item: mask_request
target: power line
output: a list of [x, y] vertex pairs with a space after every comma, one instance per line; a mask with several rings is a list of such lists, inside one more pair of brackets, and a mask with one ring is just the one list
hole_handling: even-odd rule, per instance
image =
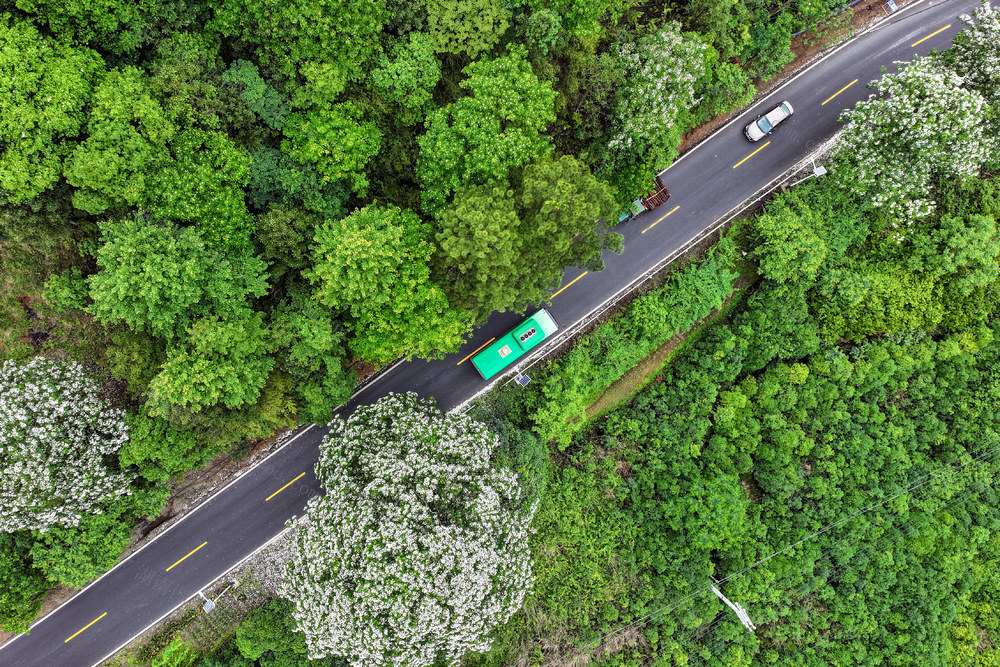
[[[769, 555], [738, 571], [728, 575], [717, 583], [721, 585], [738, 576], [797, 546], [849, 521], [916, 489], [923, 487], [938, 478], [945, 472], [955, 472], [1000, 450], [1000, 444], [996, 444], [985, 452], [955, 467], [952, 466], [962, 458], [968, 456], [969, 452], [964, 452], [947, 463], [925, 474], [922, 481], [911, 484], [902, 490], [888, 497], [868, 505], [835, 522], [827, 525], [799, 540]], [[620, 634], [644, 622], [662, 614], [672, 612], [685, 602], [693, 600], [710, 591], [710, 586], [705, 586], [639, 618], [605, 635], [585, 646], [571, 651], [569, 656], [583, 653], [601, 645]], [[987, 449], [985, 445], [977, 453]]]
[[[908, 520], [903, 524], [888, 531], [867, 548], [854, 553], [841, 565], [824, 577], [824, 582], [829, 583], [837, 577], [857, 556], [874, 551], [883, 550], [891, 543], [895, 543], [904, 537], [904, 529], [913, 522]], [[985, 479], [977, 482], [979, 488], [974, 490], [967, 488], [951, 497], [950, 501], [935, 510], [926, 517], [916, 529], [921, 529], [931, 521], [934, 515], [946, 510], [962, 500], [967, 500], [971, 494], [977, 495], [992, 487], [1000, 480], [995, 479], [988, 484]], [[691, 631], [705, 634], [721, 622], [732, 621], [728, 614], [717, 614], [716, 620], [706, 626], [700, 626]], [[718, 642], [707, 647], [711, 654], [715, 655], [746, 634], [740, 633], [741, 637], [728, 640], [720, 646]], [[702, 651], [688, 643], [695, 657], [699, 657]], [[796, 591], [796, 595], [801, 598], [813, 591], [809, 590], [804, 593]], [[769, 589], [777, 582], [794, 576], [790, 574], [770, 584]], [[863, 585], [860, 590], [872, 585], [870, 581]], [[928, 490], [928, 496], [923, 500], [929, 500], [932, 492]], [[678, 641], [684, 643], [682, 639], [678, 637], [673, 638]], [[888, 542], [894, 533], [896, 538]], [[911, 608], [917, 603], [913, 603], [906, 608]], [[815, 565], [819, 558], [811, 564]]]

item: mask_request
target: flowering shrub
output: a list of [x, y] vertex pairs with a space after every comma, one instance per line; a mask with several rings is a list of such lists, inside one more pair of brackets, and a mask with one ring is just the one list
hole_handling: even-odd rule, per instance
[[[964, 178], [977, 174], [997, 143], [984, 134], [981, 123], [988, 110], [988, 102], [977, 92], [966, 88], [962, 78], [936, 57], [915, 60], [901, 68], [898, 74], [887, 74], [871, 84], [878, 92], [842, 114], [841, 121], [850, 121], [840, 136], [834, 157], [835, 168], [845, 184], [863, 196], [869, 197], [873, 206], [885, 208], [899, 220], [908, 224], [934, 210], [930, 187], [934, 175]], [[905, 234], [897, 230], [896, 239], [900, 242]]]
[[[1000, 9], [992, 7], [989, 2], [984, 2], [982, 6], [976, 9], [972, 16], [964, 15], [959, 17], [966, 27], [954, 37], [952, 48], [942, 54], [956, 72], [964, 78], [966, 87], [973, 89], [982, 94], [992, 107], [992, 113], [982, 120], [985, 132], [995, 140], [1000, 141]], [[994, 153], [993, 164], [1000, 162], [1000, 158]]]
[[651, 141], [674, 124], [680, 111], [694, 105], [694, 82], [706, 72], [705, 57], [708, 46], [692, 35], [682, 34], [680, 23], [671, 22], [658, 32], [647, 36], [637, 43], [627, 42], [618, 49], [618, 62], [625, 75], [626, 85], [619, 99], [617, 114], [622, 124], [622, 131], [610, 143], [611, 148], [628, 148], [635, 140]]
[[311, 659], [340, 655], [356, 666], [402, 665], [415, 666], [433, 665], [437, 656], [454, 665], [466, 651], [485, 651], [490, 647], [489, 630], [509, 619], [521, 605], [532, 581], [528, 540], [529, 527], [536, 505], [528, 506], [513, 472], [490, 464], [499, 441], [485, 426], [463, 416], [441, 414], [432, 403], [412, 393], [388, 396], [373, 405], [360, 407], [349, 419], [332, 421], [315, 470], [327, 495], [312, 498], [297, 525], [297, 536], [280, 594], [292, 601], [298, 630], [304, 632]]
[[130, 475], [108, 469], [103, 459], [116, 452], [129, 438], [123, 412], [108, 407], [98, 398], [99, 388], [79, 364], [35, 358], [23, 366], [9, 360], [0, 367], [0, 460], [5, 464], [0, 480], [0, 533], [28, 529], [43, 531], [54, 525], [76, 526], [84, 513], [99, 513], [98, 505], [106, 500], [130, 493]]
[[953, 68], [964, 77], [967, 85], [980, 91], [995, 104], [1000, 103], [1000, 9], [992, 7], [989, 2], [985, 2], [982, 6], [976, 9], [972, 16], [963, 15], [958, 18], [967, 26], [953, 39], [953, 45], [946, 54]]

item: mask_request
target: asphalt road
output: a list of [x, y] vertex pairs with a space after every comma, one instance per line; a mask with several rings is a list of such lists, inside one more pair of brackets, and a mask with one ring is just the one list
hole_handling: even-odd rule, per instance
[[[838, 113], [869, 94], [864, 85], [879, 76], [882, 65], [894, 72], [893, 62], [947, 47], [962, 25], [957, 16], [975, 10], [976, 0], [950, 0], [918, 4], [854, 41], [786, 85], [681, 158], [662, 175], [673, 196], [666, 204], [615, 228], [625, 236], [625, 251], [619, 256], [606, 252], [606, 270], [583, 275], [584, 270], [569, 268], [549, 310], [564, 329], [592, 311], [811, 152], [836, 132]], [[193, 596], [281, 531], [287, 519], [301, 512], [307, 499], [320, 491], [312, 470], [325, 427], [310, 426], [261, 464], [254, 468], [31, 628], [31, 632], [0, 646], [0, 666], [87, 667], [98, 663], [150, 625]], [[488, 386], [465, 358], [480, 346], [514, 326], [522, 317], [509, 313], [496, 315], [457, 353], [435, 362], [415, 361], [401, 364], [359, 391], [345, 409], [370, 403], [390, 392], [412, 391], [436, 398], [440, 407], [449, 410]], [[752, 145], [741, 134], [746, 123], [783, 100], [791, 101], [796, 113], [762, 141]]]

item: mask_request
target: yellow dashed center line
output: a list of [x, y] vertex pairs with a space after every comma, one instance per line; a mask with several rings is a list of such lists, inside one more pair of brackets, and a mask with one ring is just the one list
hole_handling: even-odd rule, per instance
[[63, 643], [67, 643], [74, 638], [93, 625], [107, 615], [107, 612], [104, 612], [98, 617], [92, 621], [75, 633], [66, 639]]
[[821, 106], [829, 102], [841, 93], [854, 84], [859, 80], [856, 78], [848, 84], [839, 90], [821, 103]]
[[911, 44], [911, 48], [914, 47], [932, 37], [946, 30], [951, 27], [951, 23], [942, 28]]
[[655, 222], [650, 225], [641, 232], [641, 234], [645, 234], [648, 230], [652, 228], [658, 224], [667, 217], [679, 209], [679, 204]]
[[769, 145], [771, 141], [768, 141], [742, 160], [733, 166], [734, 169], [738, 167]]
[[266, 498], [265, 501], [266, 502], [284, 490], [307, 473], [303, 472], [295, 478], [286, 484]]
[[553, 294], [551, 298], [554, 298], [560, 294], [576, 282], [589, 273], [590, 272], [586, 271], [585, 272], [563, 287]]
[[202, 548], [207, 544], [207, 540], [190, 552], [165, 570], [167, 573], [177, 565], [182, 562], [189, 557]]
[[455, 365], [459, 365], [463, 363], [473, 356], [496, 339], [493, 337], [487, 341]]

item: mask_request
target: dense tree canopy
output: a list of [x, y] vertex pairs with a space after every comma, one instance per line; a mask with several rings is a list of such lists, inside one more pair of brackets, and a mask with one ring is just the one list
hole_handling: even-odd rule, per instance
[[430, 278], [429, 260], [433, 251], [430, 241], [430, 229], [416, 214], [396, 208], [384, 209], [372, 206], [356, 211], [343, 220], [326, 222], [317, 230], [312, 269], [308, 274], [315, 286], [316, 299], [329, 308], [342, 309], [351, 314], [353, 335], [351, 347], [359, 357], [376, 361], [388, 361], [403, 355], [427, 356], [457, 348], [468, 325], [468, 316], [451, 308], [443, 291]]
[[547, 291], [555, 287], [567, 265], [585, 266], [591, 270], [602, 267], [601, 252], [605, 247], [621, 251], [621, 236], [606, 231], [604, 221], [612, 217], [617, 207], [610, 187], [594, 178], [587, 167], [570, 156], [543, 156], [524, 168], [521, 185], [515, 190], [500, 187], [474, 186], [459, 190], [452, 205], [440, 214], [437, 235], [441, 247], [436, 261], [442, 284], [447, 285], [453, 303], [472, 310], [482, 319], [495, 310], [526, 307], [544, 299]]
[[104, 244], [97, 253], [99, 272], [90, 277], [91, 312], [100, 320], [123, 323], [171, 341], [178, 338], [194, 317], [209, 315], [231, 319], [245, 313], [248, 307], [246, 299], [251, 296], [259, 296], [265, 292], [264, 265], [257, 257], [236, 256], [230, 259], [208, 247], [197, 230], [133, 218], [122, 222], [110, 222], [102, 225]]
[[61, 174], [63, 161], [72, 150], [76, 138], [88, 120], [83, 108], [89, 104], [95, 82], [104, 65], [99, 55], [87, 48], [79, 48], [44, 37], [28, 22], [18, 22], [5, 15], [0, 17], [0, 78], [9, 83], [0, 106], [0, 196], [15, 205], [35, 197], [54, 184]]
[[492, 60], [480, 60], [462, 70], [468, 77], [459, 85], [470, 94], [430, 114], [427, 123], [427, 131], [419, 140], [420, 150], [417, 172], [423, 184], [423, 208], [429, 212], [439, 211], [453, 191], [465, 184], [499, 184], [506, 180], [509, 170], [526, 164], [537, 155], [547, 151], [549, 143], [543, 131], [554, 120], [553, 103], [555, 95], [549, 83], [538, 80], [522, 53], [514, 51]]

